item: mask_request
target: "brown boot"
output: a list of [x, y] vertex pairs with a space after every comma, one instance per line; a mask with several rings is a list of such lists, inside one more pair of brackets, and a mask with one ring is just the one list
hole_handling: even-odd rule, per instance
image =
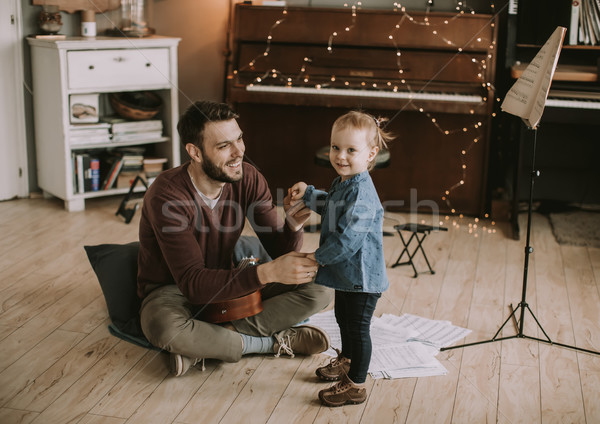
[[341, 379], [341, 375], [348, 372], [350, 368], [350, 359], [341, 356], [341, 352], [335, 348], [334, 349], [338, 354], [337, 358], [332, 359], [328, 365], [321, 367], [317, 368], [315, 372], [318, 377], [322, 380], [329, 381], [338, 381]]
[[274, 350], [275, 356], [278, 357], [284, 353], [294, 358], [295, 353], [306, 355], [310, 355], [320, 353], [329, 349], [330, 345], [330, 341], [326, 332], [320, 328], [308, 325], [293, 327], [279, 332], [274, 335], [275, 339]]
[[357, 385], [351, 381], [345, 372], [343, 372], [341, 379], [338, 383], [327, 389], [321, 390], [319, 393], [319, 398], [324, 405], [332, 407], [342, 406], [348, 404], [359, 404], [365, 401], [367, 397], [367, 391], [363, 384]]

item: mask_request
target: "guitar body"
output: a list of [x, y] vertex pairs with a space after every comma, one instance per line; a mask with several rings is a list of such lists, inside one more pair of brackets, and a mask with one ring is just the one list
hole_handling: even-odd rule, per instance
[[250, 294], [226, 301], [203, 305], [200, 315], [201, 320], [213, 323], [219, 323], [231, 321], [244, 318], [258, 314], [263, 310], [262, 300], [260, 292], [258, 290]]
[[[204, 321], [214, 323], [221, 323], [240, 319], [255, 315], [262, 312], [263, 308], [261, 295], [259, 290], [249, 294], [233, 299], [225, 301], [202, 305], [200, 311], [199, 318]], [[255, 266], [259, 259], [252, 257], [242, 259], [235, 270], [241, 270], [249, 266]]]

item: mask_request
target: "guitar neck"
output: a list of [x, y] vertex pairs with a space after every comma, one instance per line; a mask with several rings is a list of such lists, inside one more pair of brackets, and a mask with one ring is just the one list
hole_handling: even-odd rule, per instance
[[242, 270], [250, 266], [255, 266], [258, 264], [259, 260], [258, 258], [255, 258], [252, 256], [248, 257], [245, 257], [241, 259], [236, 268], [238, 270]]

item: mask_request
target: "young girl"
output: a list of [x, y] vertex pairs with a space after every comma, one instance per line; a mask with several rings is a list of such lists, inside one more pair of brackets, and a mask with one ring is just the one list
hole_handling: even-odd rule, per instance
[[320, 401], [327, 406], [337, 406], [363, 403], [368, 395], [364, 386], [371, 357], [370, 323], [378, 300], [389, 284], [387, 280], [382, 237], [383, 209], [369, 173], [374, 166], [377, 154], [392, 137], [380, 128], [381, 121], [366, 113], [352, 111], [338, 118], [333, 125], [330, 146], [330, 162], [339, 176], [334, 180], [328, 193], [301, 182], [295, 184], [289, 191], [293, 205], [301, 202], [322, 216], [320, 246], [313, 255], [320, 266], [316, 276], [316, 283], [335, 289], [335, 316], [341, 332], [342, 349], [338, 356], [327, 365], [316, 370], [317, 376], [323, 380], [340, 382], [319, 392]]

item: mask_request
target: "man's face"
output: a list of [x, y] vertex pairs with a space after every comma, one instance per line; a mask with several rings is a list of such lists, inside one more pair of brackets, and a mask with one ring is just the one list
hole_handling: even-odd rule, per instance
[[216, 181], [223, 182], [235, 182], [241, 180], [243, 176], [242, 164], [245, 148], [242, 136], [242, 132], [238, 125], [236, 119], [226, 121], [212, 122], [206, 124], [205, 128], [203, 145], [201, 150], [203, 158], [202, 163], [202, 168], [205, 174], [210, 178]]

